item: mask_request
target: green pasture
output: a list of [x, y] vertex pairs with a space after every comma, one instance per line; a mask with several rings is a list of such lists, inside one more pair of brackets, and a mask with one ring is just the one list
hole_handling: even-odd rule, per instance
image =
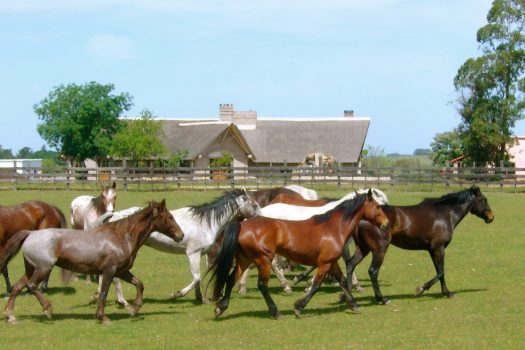
[[[99, 325], [94, 318], [95, 306], [87, 303], [96, 285], [77, 280], [66, 287], [60, 283], [57, 270], [53, 272], [50, 282], [49, 298], [53, 302], [54, 318], [50, 322], [42, 315], [40, 306], [33, 296], [24, 293], [17, 300], [15, 311], [18, 321], [16, 326], [0, 323], [0, 349], [136, 349], [178, 348], [319, 349], [518, 349], [524, 346], [525, 314], [524, 298], [525, 284], [525, 195], [491, 191], [485, 193], [495, 213], [495, 222], [488, 224], [470, 214], [458, 227], [451, 245], [447, 248], [446, 275], [449, 288], [457, 293], [455, 299], [442, 298], [438, 284], [421, 297], [414, 297], [414, 289], [434, 276], [434, 268], [426, 251], [404, 251], [394, 247], [390, 248], [379, 276], [383, 294], [393, 301], [388, 305], [380, 306], [375, 303], [367, 272], [370, 256], [357, 269], [357, 275], [365, 288], [364, 292], [355, 295], [361, 306], [361, 314], [352, 314], [345, 305], [338, 304], [339, 290], [331, 285], [323, 286], [307, 307], [299, 320], [292, 313], [294, 301], [302, 295], [304, 285], [295, 287], [292, 295], [284, 295], [275, 278], [271, 278], [271, 292], [285, 319], [277, 321], [270, 318], [264, 301], [256, 287], [256, 272], [250, 276], [248, 295], [234, 294], [229, 308], [219, 320], [213, 319], [213, 305], [197, 305], [192, 294], [176, 301], [168, 299], [168, 295], [189, 283], [191, 278], [186, 257], [165, 254], [144, 246], [140, 251], [132, 272], [145, 283], [145, 305], [134, 319], [116, 305], [114, 291], [110, 290], [106, 312], [113, 322], [108, 326]], [[206, 202], [217, 196], [221, 192], [118, 192], [117, 209], [143, 204], [148, 200], [166, 198], [169, 206], [173, 208]], [[1, 191], [0, 203], [6, 205], [33, 199], [43, 200], [56, 204], [69, 216], [69, 204], [74, 197], [87, 192], [65, 191]], [[430, 193], [408, 192], [387, 192], [391, 204], [410, 204], [419, 202], [425, 196], [439, 196], [445, 192]], [[14, 283], [22, 275], [22, 258], [18, 255], [10, 265], [11, 278]], [[135, 290], [126, 284], [125, 293], [128, 299], [134, 298]], [[344, 192], [321, 192], [321, 196], [338, 197]], [[0, 278], [0, 290], [4, 292], [4, 281]]]

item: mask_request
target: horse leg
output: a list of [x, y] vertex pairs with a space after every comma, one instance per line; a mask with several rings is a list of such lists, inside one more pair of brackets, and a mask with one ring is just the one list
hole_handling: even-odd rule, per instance
[[7, 294], [8, 294], [11, 292], [12, 288], [9, 277], [8, 269], [7, 264], [1, 271], [5, 281]]
[[106, 270], [102, 276], [102, 283], [100, 292], [98, 298], [98, 303], [97, 310], [95, 316], [97, 320], [104, 324], [109, 324], [110, 320], [105, 315], [104, 310], [105, 304], [107, 297], [109, 288], [115, 272], [115, 268], [111, 268], [113, 269]]
[[294, 310], [295, 316], [299, 318], [304, 308], [308, 303], [313, 296], [318, 290], [327, 273], [331, 269], [331, 264], [325, 264], [317, 267], [317, 271], [315, 276], [311, 287], [307, 294], [302, 298], [298, 299], [294, 304]]
[[248, 274], [249, 276], [250, 267], [243, 272], [239, 280], [239, 288], [238, 293], [241, 294], [247, 294], [246, 286], [247, 282]]
[[214, 313], [216, 318], [220, 316], [228, 308], [232, 290], [235, 284], [241, 277], [251, 264], [251, 261], [240, 254], [236, 255], [236, 264], [234, 270], [230, 274], [227, 281], [224, 294], [222, 298], [216, 303], [216, 307]]
[[332, 264], [330, 272], [335, 278], [339, 284], [343, 291], [345, 299], [347, 303], [353, 311], [358, 312], [358, 306], [353, 297], [348, 283], [345, 278], [337, 261]]
[[276, 319], [281, 319], [282, 316], [277, 307], [275, 303], [271, 297], [269, 293], [268, 287], [268, 283], [271, 269], [271, 261], [269, 257], [263, 257], [256, 260], [255, 263], [258, 269], [258, 281], [257, 285], [264, 298], [268, 308], [270, 314]]
[[[347, 278], [348, 288], [351, 292], [353, 289], [353, 282], [354, 282], [352, 277], [354, 274], [355, 267], [368, 255], [369, 249], [364, 247], [362, 249], [360, 246], [356, 246], [356, 249], [353, 256], [348, 260], [345, 258], [347, 273]], [[356, 310], [359, 306], [357, 303], [354, 306]]]
[[315, 266], [311, 266], [313, 267], [309, 267], [306, 271], [304, 271], [294, 277], [293, 282], [294, 280], [294, 285], [304, 280], [314, 271], [316, 267]]
[[102, 284], [103, 276], [99, 274], [98, 285], [96, 292], [90, 297], [89, 303], [92, 304], [97, 302], [99, 298], [102, 287]]
[[201, 277], [200, 272], [200, 262], [201, 256], [200, 251], [189, 255], [188, 254], [188, 258], [190, 266], [190, 270], [192, 274], [193, 278], [192, 282], [187, 286], [180, 290], [171, 294], [172, 299], [176, 299], [184, 296], [193, 289], [195, 288], [195, 296], [197, 301], [201, 303], [204, 302], [201, 291], [200, 286]]
[[122, 284], [120, 279], [115, 277], [114, 279], [113, 277], [113, 282], [115, 289], [117, 297], [117, 302], [120, 307], [129, 307], [129, 304], [125, 298], [124, 294], [123, 293]]
[[[129, 271], [127, 271], [118, 275], [119, 278], [135, 286], [137, 292], [136, 297], [132, 305], [128, 305], [126, 306], [131, 316], [135, 316], [138, 312], [140, 308], [143, 304], [143, 294], [144, 286], [142, 282], [135, 276]], [[115, 278], [114, 277], [114, 281], [119, 279]]]
[[[360, 292], [364, 291], [364, 289], [360, 284], [356, 276], [354, 271], [352, 271], [351, 278], [351, 284], [353, 288], [356, 292], [360, 293]], [[342, 256], [345, 263], [351, 258], [350, 251], [349, 247], [352, 240], [352, 236], [345, 244], [343, 248], [343, 251]]]
[[286, 278], [282, 269], [278, 266], [278, 263], [277, 254], [272, 261], [272, 269], [276, 275], [280, 282], [286, 294], [290, 294], [292, 291], [292, 289]]
[[16, 298], [21, 291], [25, 288], [28, 282], [28, 277], [25, 273], [20, 280], [15, 284], [11, 290], [4, 312], [5, 319], [7, 323], [12, 324], [16, 324], [16, 319], [13, 314], [13, 311]]
[[368, 271], [372, 284], [375, 296], [376, 301], [384, 305], [389, 304], [390, 300], [383, 297], [382, 293], [381, 293], [378, 281], [378, 276], [380, 268], [383, 262], [386, 251], [377, 251], [373, 253], [372, 260]]
[[29, 279], [27, 284], [27, 288], [37, 299], [41, 305], [45, 316], [49, 319], [53, 318], [52, 317], [52, 306], [49, 300], [46, 299], [40, 289], [38, 289], [39, 284], [44, 280], [48, 278], [51, 272], [51, 269], [40, 268], [36, 268], [32, 275]]
[[424, 291], [429, 290], [439, 279], [441, 283], [442, 294], [450, 298], [454, 296], [454, 293], [450, 292], [447, 287], [445, 282], [444, 263], [445, 253], [445, 249], [442, 245], [440, 247], [429, 250], [429, 253], [432, 259], [436, 272], [436, 276], [424, 284], [423, 286], [416, 288], [416, 296], [421, 295]]

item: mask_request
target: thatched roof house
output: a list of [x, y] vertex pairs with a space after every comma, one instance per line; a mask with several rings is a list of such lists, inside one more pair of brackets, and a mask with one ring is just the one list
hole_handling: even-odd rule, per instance
[[348, 165], [358, 164], [370, 122], [370, 118], [354, 117], [352, 111], [346, 111], [342, 117], [336, 118], [258, 118], [257, 113], [253, 111], [242, 112], [234, 110], [232, 104], [221, 104], [219, 120], [191, 120], [163, 119], [164, 142], [171, 152], [185, 150], [189, 152], [187, 158], [197, 167], [206, 167], [212, 159], [220, 157], [225, 150], [234, 156], [234, 166], [281, 164], [296, 165], [301, 163], [308, 154], [321, 153], [333, 156], [337, 162]]

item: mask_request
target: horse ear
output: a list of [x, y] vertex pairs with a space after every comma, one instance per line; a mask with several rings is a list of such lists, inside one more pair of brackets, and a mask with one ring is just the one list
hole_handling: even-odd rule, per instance
[[116, 183], [117, 182], [113, 181], [112, 188], [115, 189], [116, 189]]
[[373, 199], [373, 195], [372, 190], [370, 187], [367, 193], [368, 200], [369, 199]]
[[475, 186], [477, 185], [472, 185], [471, 189], [470, 189], [472, 194], [477, 195], [479, 195], [481, 192], [479, 188], [480, 187]]
[[162, 211], [164, 211], [166, 207], [166, 204], [165, 199], [162, 199], [161, 203], [160, 201], [159, 209]]

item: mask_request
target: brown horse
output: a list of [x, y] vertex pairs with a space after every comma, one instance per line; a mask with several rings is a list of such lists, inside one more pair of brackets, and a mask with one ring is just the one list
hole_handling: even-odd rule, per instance
[[390, 222], [387, 232], [381, 232], [368, 222], [362, 221], [354, 235], [356, 246], [356, 252], [347, 263], [347, 275], [351, 275], [357, 265], [370, 251], [373, 255], [369, 273], [377, 302], [385, 304], [390, 301], [383, 297], [379, 288], [378, 279], [378, 274], [389, 244], [405, 249], [414, 250], [424, 250], [428, 251], [436, 269], [436, 276], [415, 290], [417, 296], [427, 290], [439, 280], [441, 284], [442, 294], [450, 298], [454, 294], [448, 290], [445, 281], [444, 261], [445, 257], [445, 249], [452, 239], [454, 229], [469, 212], [485, 220], [486, 223], [492, 223], [494, 215], [485, 197], [478, 187], [473, 186], [469, 189], [445, 195], [439, 198], [427, 199], [417, 205], [409, 206], [381, 206]]
[[[2, 253], [6, 245], [15, 233], [21, 230], [36, 230], [48, 228], [67, 228], [65, 216], [59, 208], [53, 205], [40, 201], [32, 201], [12, 206], [0, 206], [0, 254]], [[11, 290], [7, 264], [2, 268], [7, 290], [8, 294]], [[43, 285], [43, 289], [47, 289], [47, 279]]]
[[269, 204], [281, 203], [300, 206], [313, 207], [322, 206], [330, 202], [335, 200], [333, 199], [328, 199], [324, 198], [322, 199], [312, 200], [306, 199], [294, 192], [293, 194], [287, 193], [279, 193], [273, 198]]
[[[342, 273], [337, 262], [342, 253], [344, 246], [361, 219], [369, 220], [384, 229], [389, 222], [369, 190], [369, 192], [343, 202], [328, 212], [300, 221], [274, 219], [258, 216], [228, 226], [225, 230], [223, 245], [216, 261], [210, 268], [212, 275], [214, 300], [218, 300], [225, 286], [224, 296], [217, 302], [215, 312], [216, 317], [220, 316], [228, 307], [231, 291], [235, 283], [253, 261], [257, 267], [259, 273], [258, 286], [267, 304], [270, 314], [275, 318], [281, 318], [280, 314], [268, 291], [268, 281], [273, 257], [278, 254], [305, 265], [316, 266], [317, 270], [312, 287], [305, 297], [296, 301], [294, 305], [294, 312], [298, 318], [312, 296], [316, 293], [326, 274], [330, 272], [335, 275], [347, 298], [348, 303], [352, 309], [355, 302], [346, 287]], [[234, 270], [230, 273], [234, 258], [236, 262]]]
[[285, 187], [279, 187], [275, 188], [254, 191], [250, 192], [253, 194], [255, 200], [261, 208], [266, 206], [270, 204], [275, 198], [277, 196], [281, 194], [285, 194], [289, 196], [289, 197], [293, 197], [303, 199], [305, 198], [297, 192], [292, 190]]
[[55, 265], [76, 272], [82, 273], [103, 275], [102, 290], [99, 296], [96, 318], [103, 323], [110, 322], [104, 313], [104, 307], [109, 287], [114, 276], [122, 279], [136, 287], [137, 295], [132, 305], [127, 308], [132, 316], [138, 312], [143, 303], [143, 283], [130, 272], [139, 249], [145, 242], [152, 232], [157, 231], [178, 242], [182, 240], [183, 234], [172, 215], [167, 209], [164, 200], [160, 203], [152, 202], [147, 207], [128, 217], [90, 230], [58, 229], [50, 229], [35, 231], [22, 230], [15, 234], [0, 257], [0, 268], [4, 266], [13, 255], [21, 248], [24, 254], [25, 268], [25, 274], [14, 286], [5, 309], [6, 322], [14, 323], [13, 307], [17, 296], [23, 288], [27, 287], [30, 292], [38, 299], [46, 316], [51, 319], [52, 311], [51, 304], [37, 287], [40, 282], [48, 276]]

